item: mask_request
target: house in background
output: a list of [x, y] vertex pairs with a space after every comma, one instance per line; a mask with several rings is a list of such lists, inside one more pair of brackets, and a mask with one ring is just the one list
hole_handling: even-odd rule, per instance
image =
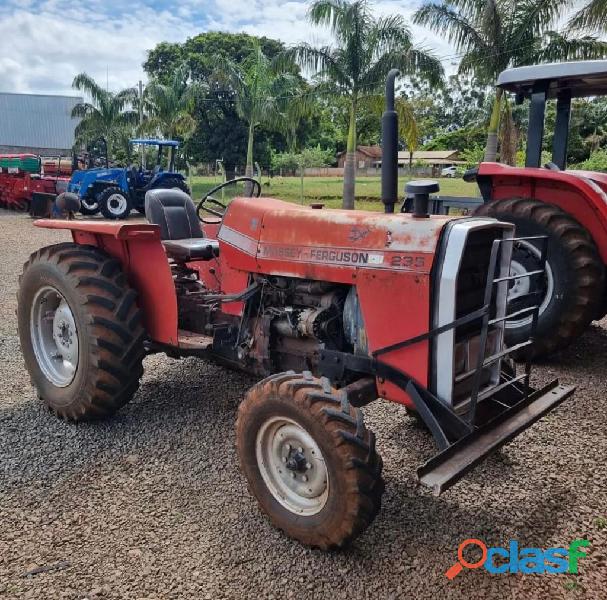
[[[408, 172], [411, 164], [411, 172], [418, 176], [430, 176], [434, 177], [439, 176], [442, 170], [447, 167], [462, 165], [466, 162], [459, 160], [458, 151], [454, 150], [429, 151], [421, 150], [412, 152], [412, 154], [408, 151], [399, 151], [398, 156], [398, 164], [399, 170], [403, 170]], [[380, 169], [382, 164], [381, 158], [374, 163], [375, 168]]]
[[79, 120], [71, 117], [73, 107], [84, 100], [80, 97], [10, 93], [0, 92], [0, 153], [20, 154], [25, 153], [47, 156], [70, 156], [75, 139], [74, 132]]
[[[357, 147], [356, 158], [356, 165], [358, 170], [373, 168], [378, 159], [381, 162], [382, 151], [381, 146], [377, 145], [373, 146], [366, 146], [360, 145]], [[338, 168], [344, 168], [345, 162], [346, 152], [341, 152], [337, 154]]]
[[459, 160], [458, 150], [428, 151], [421, 150], [413, 152], [412, 157], [409, 151], [400, 151], [398, 154], [398, 161], [399, 167], [408, 167], [410, 163], [424, 163], [435, 169], [442, 169], [449, 166], [456, 166], [465, 162]]
[[[399, 151], [398, 156], [398, 165], [400, 170], [408, 172], [410, 164], [412, 173], [421, 176], [439, 176], [442, 170], [446, 167], [462, 165], [466, 162], [459, 160], [458, 150], [447, 150], [433, 151], [419, 150], [410, 155], [409, 151]], [[356, 159], [357, 170], [368, 175], [378, 175], [382, 162], [382, 150], [380, 145], [370, 146], [359, 145], [357, 148]], [[346, 153], [342, 152], [337, 155], [338, 168], [333, 170], [335, 175], [342, 175]]]

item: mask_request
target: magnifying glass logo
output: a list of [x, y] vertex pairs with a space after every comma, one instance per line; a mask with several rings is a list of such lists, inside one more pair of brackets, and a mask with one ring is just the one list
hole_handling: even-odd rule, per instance
[[[487, 558], [487, 546], [480, 540], [471, 538], [464, 541], [459, 545], [457, 555], [458, 561], [449, 568], [445, 573], [446, 577], [450, 580], [454, 579], [462, 570], [463, 567], [470, 569], [475, 569], [481, 567], [485, 562]], [[481, 549], [482, 555], [480, 560], [474, 563], [464, 560], [463, 553], [466, 547], [474, 545], [478, 546]]]

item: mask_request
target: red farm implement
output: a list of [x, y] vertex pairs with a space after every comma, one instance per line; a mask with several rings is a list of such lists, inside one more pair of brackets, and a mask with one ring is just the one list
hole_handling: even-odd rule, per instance
[[[50, 173], [43, 172], [40, 158], [32, 154], [6, 154], [0, 156], [0, 207], [20, 211], [29, 211], [34, 194], [39, 193], [53, 195], [57, 195], [66, 189], [69, 179], [62, 176], [61, 160], [55, 159], [47, 160]], [[70, 160], [66, 159], [64, 163], [68, 164]]]

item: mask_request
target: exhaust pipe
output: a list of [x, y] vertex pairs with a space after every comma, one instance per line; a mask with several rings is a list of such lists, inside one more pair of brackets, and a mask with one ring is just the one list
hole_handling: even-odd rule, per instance
[[381, 181], [381, 198], [385, 208], [385, 213], [394, 213], [394, 207], [398, 199], [398, 118], [395, 108], [395, 79], [401, 72], [396, 69], [391, 69], [386, 80], [385, 109], [382, 118], [382, 158]]

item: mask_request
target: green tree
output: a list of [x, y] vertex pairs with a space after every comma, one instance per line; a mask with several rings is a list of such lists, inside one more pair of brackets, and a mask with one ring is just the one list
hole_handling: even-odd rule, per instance
[[195, 98], [202, 88], [200, 84], [190, 84], [189, 79], [189, 68], [183, 64], [172, 72], [171, 76], [166, 79], [166, 84], [158, 80], [153, 80], [147, 85], [143, 97], [144, 109], [147, 117], [143, 127], [148, 131], [154, 133], [158, 132], [166, 138], [171, 139], [179, 137], [187, 137], [194, 130], [196, 123], [192, 114]]
[[440, 62], [426, 51], [413, 45], [410, 31], [402, 16], [396, 15], [377, 18], [373, 16], [368, 0], [359, 0], [352, 2], [345, 0], [315, 0], [309, 10], [309, 19], [313, 24], [329, 28], [335, 40], [335, 46], [314, 47], [308, 44], [299, 45], [288, 52], [288, 56], [294, 57], [303, 68], [316, 74], [319, 93], [335, 96], [342, 96], [347, 99], [349, 124], [347, 137], [343, 195], [343, 208], [354, 208], [356, 172], [355, 156], [358, 138], [357, 131], [357, 115], [365, 99], [376, 95], [381, 91], [386, 75], [391, 68], [398, 68], [404, 74], [416, 73], [423, 74], [436, 83], [442, 78], [442, 67]]
[[425, 150], [455, 150], [459, 152], [482, 145], [486, 139], [486, 131], [484, 127], [476, 126], [469, 126], [450, 131], [440, 131], [428, 141], [423, 146]]
[[[258, 38], [244, 33], [207, 32], [192, 37], [182, 44], [161, 43], [149, 52], [143, 67], [150, 77], [165, 83], [170, 79], [172, 74], [184, 62], [188, 65], [193, 83], [200, 83], [205, 89], [196, 95], [193, 114], [196, 125], [195, 130], [185, 143], [185, 151], [195, 161], [214, 163], [216, 159], [222, 158], [228, 179], [233, 177], [235, 167], [243, 162], [247, 152], [248, 126], [236, 111], [234, 91], [223, 82], [214, 77], [219, 61], [230, 61], [236, 64], [241, 64], [253, 55], [256, 43], [260, 45], [266, 57], [272, 59], [285, 49], [281, 42], [263, 37]], [[254, 154], [259, 163], [270, 166], [271, 147], [280, 152], [287, 147], [282, 134], [270, 130], [263, 125], [255, 129]], [[305, 123], [312, 128], [300, 125], [298, 132], [299, 143], [308, 143], [306, 139], [309, 135], [313, 136], [319, 124], [313, 119]]]
[[72, 109], [72, 117], [81, 119], [75, 131], [77, 142], [86, 144], [97, 138], [104, 138], [107, 144], [108, 158], [114, 158], [114, 147], [124, 135], [125, 129], [131, 131], [138, 121], [138, 113], [131, 108], [138, 102], [137, 92], [133, 87], [114, 93], [104, 89], [91, 77], [85, 73], [81, 73], [73, 79], [72, 87], [85, 93], [89, 96], [91, 101], [79, 103]]
[[179, 69], [186, 59], [187, 53], [184, 44], [164, 42], [160, 42], [154, 49], [148, 51], [146, 60], [143, 64], [144, 70], [157, 81], [167, 83], [171, 78], [175, 70]]
[[607, 28], [607, 0], [590, 0], [587, 4], [576, 12], [570, 20], [569, 26], [575, 29], [597, 31], [605, 31]]
[[250, 177], [253, 173], [254, 145], [255, 131], [261, 124], [277, 130], [284, 126], [284, 116], [289, 102], [294, 102], [300, 89], [300, 80], [293, 72], [292, 65], [270, 60], [264, 53], [260, 44], [256, 42], [253, 54], [241, 64], [228, 60], [217, 61], [217, 75], [220, 80], [226, 82], [234, 94], [236, 112], [247, 123], [248, 131], [245, 175]]
[[[594, 36], [583, 36], [563, 34], [554, 31], [554, 27], [570, 4], [570, 0], [522, 0], [518, 2], [505, 2], [494, 0], [445, 0], [441, 2], [428, 2], [416, 12], [414, 19], [416, 23], [428, 26], [451, 42], [463, 55], [459, 67], [459, 74], [474, 74], [481, 83], [492, 85], [500, 72], [510, 67], [553, 61], [599, 58], [607, 55], [607, 43], [600, 41]], [[503, 94], [501, 89], [497, 89], [491, 111], [484, 160], [495, 161], [497, 155], [498, 133]]]
[[603, 150], [598, 150], [591, 153], [588, 159], [574, 166], [576, 168], [581, 170], [585, 170], [599, 172], [607, 172], [607, 150], [601, 149]]

